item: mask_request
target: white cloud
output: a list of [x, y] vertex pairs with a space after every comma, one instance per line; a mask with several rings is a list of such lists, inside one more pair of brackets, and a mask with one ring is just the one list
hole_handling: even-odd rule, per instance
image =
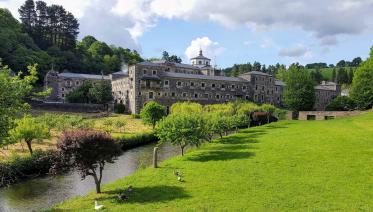
[[282, 57], [298, 58], [303, 57], [310, 57], [312, 56], [312, 52], [303, 45], [302, 44], [298, 44], [298, 45], [288, 48], [284, 48], [279, 51], [278, 55]]
[[204, 56], [213, 59], [217, 56], [221, 55], [223, 53], [225, 49], [218, 44], [220, 43], [212, 41], [210, 38], [206, 37], [200, 37], [202, 38], [197, 38], [191, 41], [190, 45], [189, 45], [185, 51], [185, 55], [186, 55], [188, 59], [190, 59], [198, 55], [199, 54], [199, 50], [202, 49], [203, 51]]

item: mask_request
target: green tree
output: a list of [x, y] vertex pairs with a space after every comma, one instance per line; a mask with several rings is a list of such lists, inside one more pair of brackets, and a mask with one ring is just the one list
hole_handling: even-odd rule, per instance
[[70, 92], [66, 95], [66, 100], [71, 103], [89, 103], [92, 101], [92, 97], [90, 96], [90, 92], [93, 87], [92, 83], [87, 81], [85, 81], [81, 86], [74, 90]]
[[349, 97], [345, 96], [338, 96], [329, 103], [326, 108], [327, 111], [351, 111], [356, 109], [356, 104], [354, 100]]
[[15, 125], [14, 120], [18, 117], [21, 112], [25, 112], [30, 106], [24, 101], [26, 97], [29, 97], [36, 94], [32, 94], [33, 86], [37, 79], [36, 74], [36, 66], [29, 66], [27, 75], [22, 78], [20, 73], [14, 77], [10, 69], [2, 66], [0, 60], [0, 125], [0, 147], [8, 136], [8, 131]]
[[160, 140], [160, 142], [170, 142], [171, 144], [179, 146], [181, 151], [181, 155], [184, 155], [185, 148], [189, 145], [199, 146], [205, 137], [204, 132], [205, 134], [205, 123], [203, 118], [201, 114], [173, 114], [175, 115], [170, 115], [163, 119], [157, 124], [156, 133], [157, 136]]
[[200, 103], [188, 102], [178, 102], [180, 103], [176, 103], [171, 106], [171, 114], [186, 113], [201, 113], [202, 111], [202, 105], [198, 104]]
[[10, 138], [15, 141], [24, 141], [27, 145], [28, 148], [31, 155], [33, 154], [32, 143], [33, 140], [37, 140], [46, 139], [50, 137], [49, 131], [47, 126], [44, 124], [38, 122], [37, 119], [29, 116], [24, 116], [23, 118], [17, 121], [16, 122], [16, 127], [10, 131]]
[[119, 132], [123, 133], [124, 131], [124, 129], [126, 125], [126, 121], [122, 119], [118, 120], [116, 120], [115, 123], [116, 128], [120, 131]]
[[373, 104], [373, 46], [371, 49], [370, 56], [367, 60], [362, 63], [361, 65], [355, 72], [352, 85], [351, 96], [357, 104], [360, 109], [368, 109], [372, 108]]
[[113, 101], [112, 91], [112, 87], [110, 82], [102, 80], [94, 85], [89, 90], [89, 97], [91, 97], [91, 102], [101, 104], [107, 104]]
[[155, 128], [156, 123], [162, 119], [166, 114], [165, 113], [165, 107], [153, 101], [152, 101], [150, 102], [149, 102], [144, 106], [140, 112], [140, 116], [144, 123], [147, 124], [152, 125], [153, 129]]
[[284, 95], [284, 102], [287, 107], [292, 110], [297, 111], [308, 110], [312, 110], [315, 100], [314, 83], [307, 71], [307, 70], [296, 65], [291, 65], [289, 69], [286, 74], [285, 81], [286, 85]]

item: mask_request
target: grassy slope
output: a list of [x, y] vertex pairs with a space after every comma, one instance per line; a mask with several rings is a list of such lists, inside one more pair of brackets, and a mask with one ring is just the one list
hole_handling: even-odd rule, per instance
[[[324, 79], [329, 80], [327, 81], [332, 81], [332, 78], [333, 68], [323, 68], [322, 70], [321, 68], [321, 73]], [[344, 69], [348, 71], [350, 70], [350, 67], [345, 67]], [[315, 69], [309, 69], [307, 70], [313, 71], [317, 70]], [[339, 67], [336, 67], [336, 71], [338, 71]], [[351, 68], [354, 70], [357, 68], [353, 67]]]
[[[85, 197], [79, 197], [59, 205], [54, 209], [85, 210], [92, 210], [95, 198], [110, 211], [259, 211], [287, 211], [292, 210], [303, 211], [308, 210], [327, 211], [336, 210], [340, 211], [373, 210], [373, 111], [368, 114], [357, 117], [336, 120], [307, 122], [308, 121], [291, 121], [276, 123], [266, 126], [244, 130], [238, 134], [232, 135], [187, 154], [184, 158], [178, 157], [165, 161], [159, 169], [148, 168], [109, 185], [104, 188], [104, 193], [100, 195], [92, 194]], [[129, 185], [134, 185], [135, 191], [128, 202], [122, 203], [116, 200], [117, 192]], [[181, 183], [177, 181], [172, 172], [177, 169], [182, 171], [185, 176], [185, 182]]]

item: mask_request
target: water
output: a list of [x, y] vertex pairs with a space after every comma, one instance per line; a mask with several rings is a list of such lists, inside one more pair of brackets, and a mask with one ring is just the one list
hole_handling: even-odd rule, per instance
[[[0, 212], [25, 212], [45, 210], [69, 198], [80, 195], [84, 195], [96, 188], [93, 179], [89, 176], [84, 180], [82, 181], [78, 173], [72, 171], [72, 173], [56, 177], [46, 177], [34, 179], [19, 183], [0, 190]], [[149, 166], [152, 164], [153, 150], [155, 144], [140, 147], [127, 151], [116, 160], [114, 164], [106, 164], [103, 174], [102, 185], [106, 184], [129, 175], [133, 173], [142, 166]], [[158, 157], [160, 161], [179, 154], [179, 149], [168, 144], [164, 144], [159, 147]]]

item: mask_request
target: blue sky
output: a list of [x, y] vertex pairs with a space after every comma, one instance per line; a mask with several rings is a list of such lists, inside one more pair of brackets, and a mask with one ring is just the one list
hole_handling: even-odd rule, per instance
[[[342, 59], [351, 60], [356, 57], [366, 58], [373, 43], [372, 35], [373, 29], [373, 0], [260, 0], [234, 0], [226, 1], [204, 0], [56, 0], [44, 0], [49, 4], [60, 4], [70, 11], [80, 20], [80, 38], [86, 35], [91, 35], [110, 44], [138, 50], [144, 58], [159, 57], [164, 49], [181, 57], [184, 62], [189, 62], [189, 58], [198, 54], [199, 47], [204, 50], [205, 55], [213, 59], [218, 66], [224, 68], [234, 64], [258, 61], [267, 65], [278, 63], [289, 64], [293, 62], [299, 62], [303, 64], [315, 62], [335, 63]], [[14, 16], [18, 17], [17, 9], [23, 4], [24, 0], [0, 0], [0, 6], [10, 9]]]

